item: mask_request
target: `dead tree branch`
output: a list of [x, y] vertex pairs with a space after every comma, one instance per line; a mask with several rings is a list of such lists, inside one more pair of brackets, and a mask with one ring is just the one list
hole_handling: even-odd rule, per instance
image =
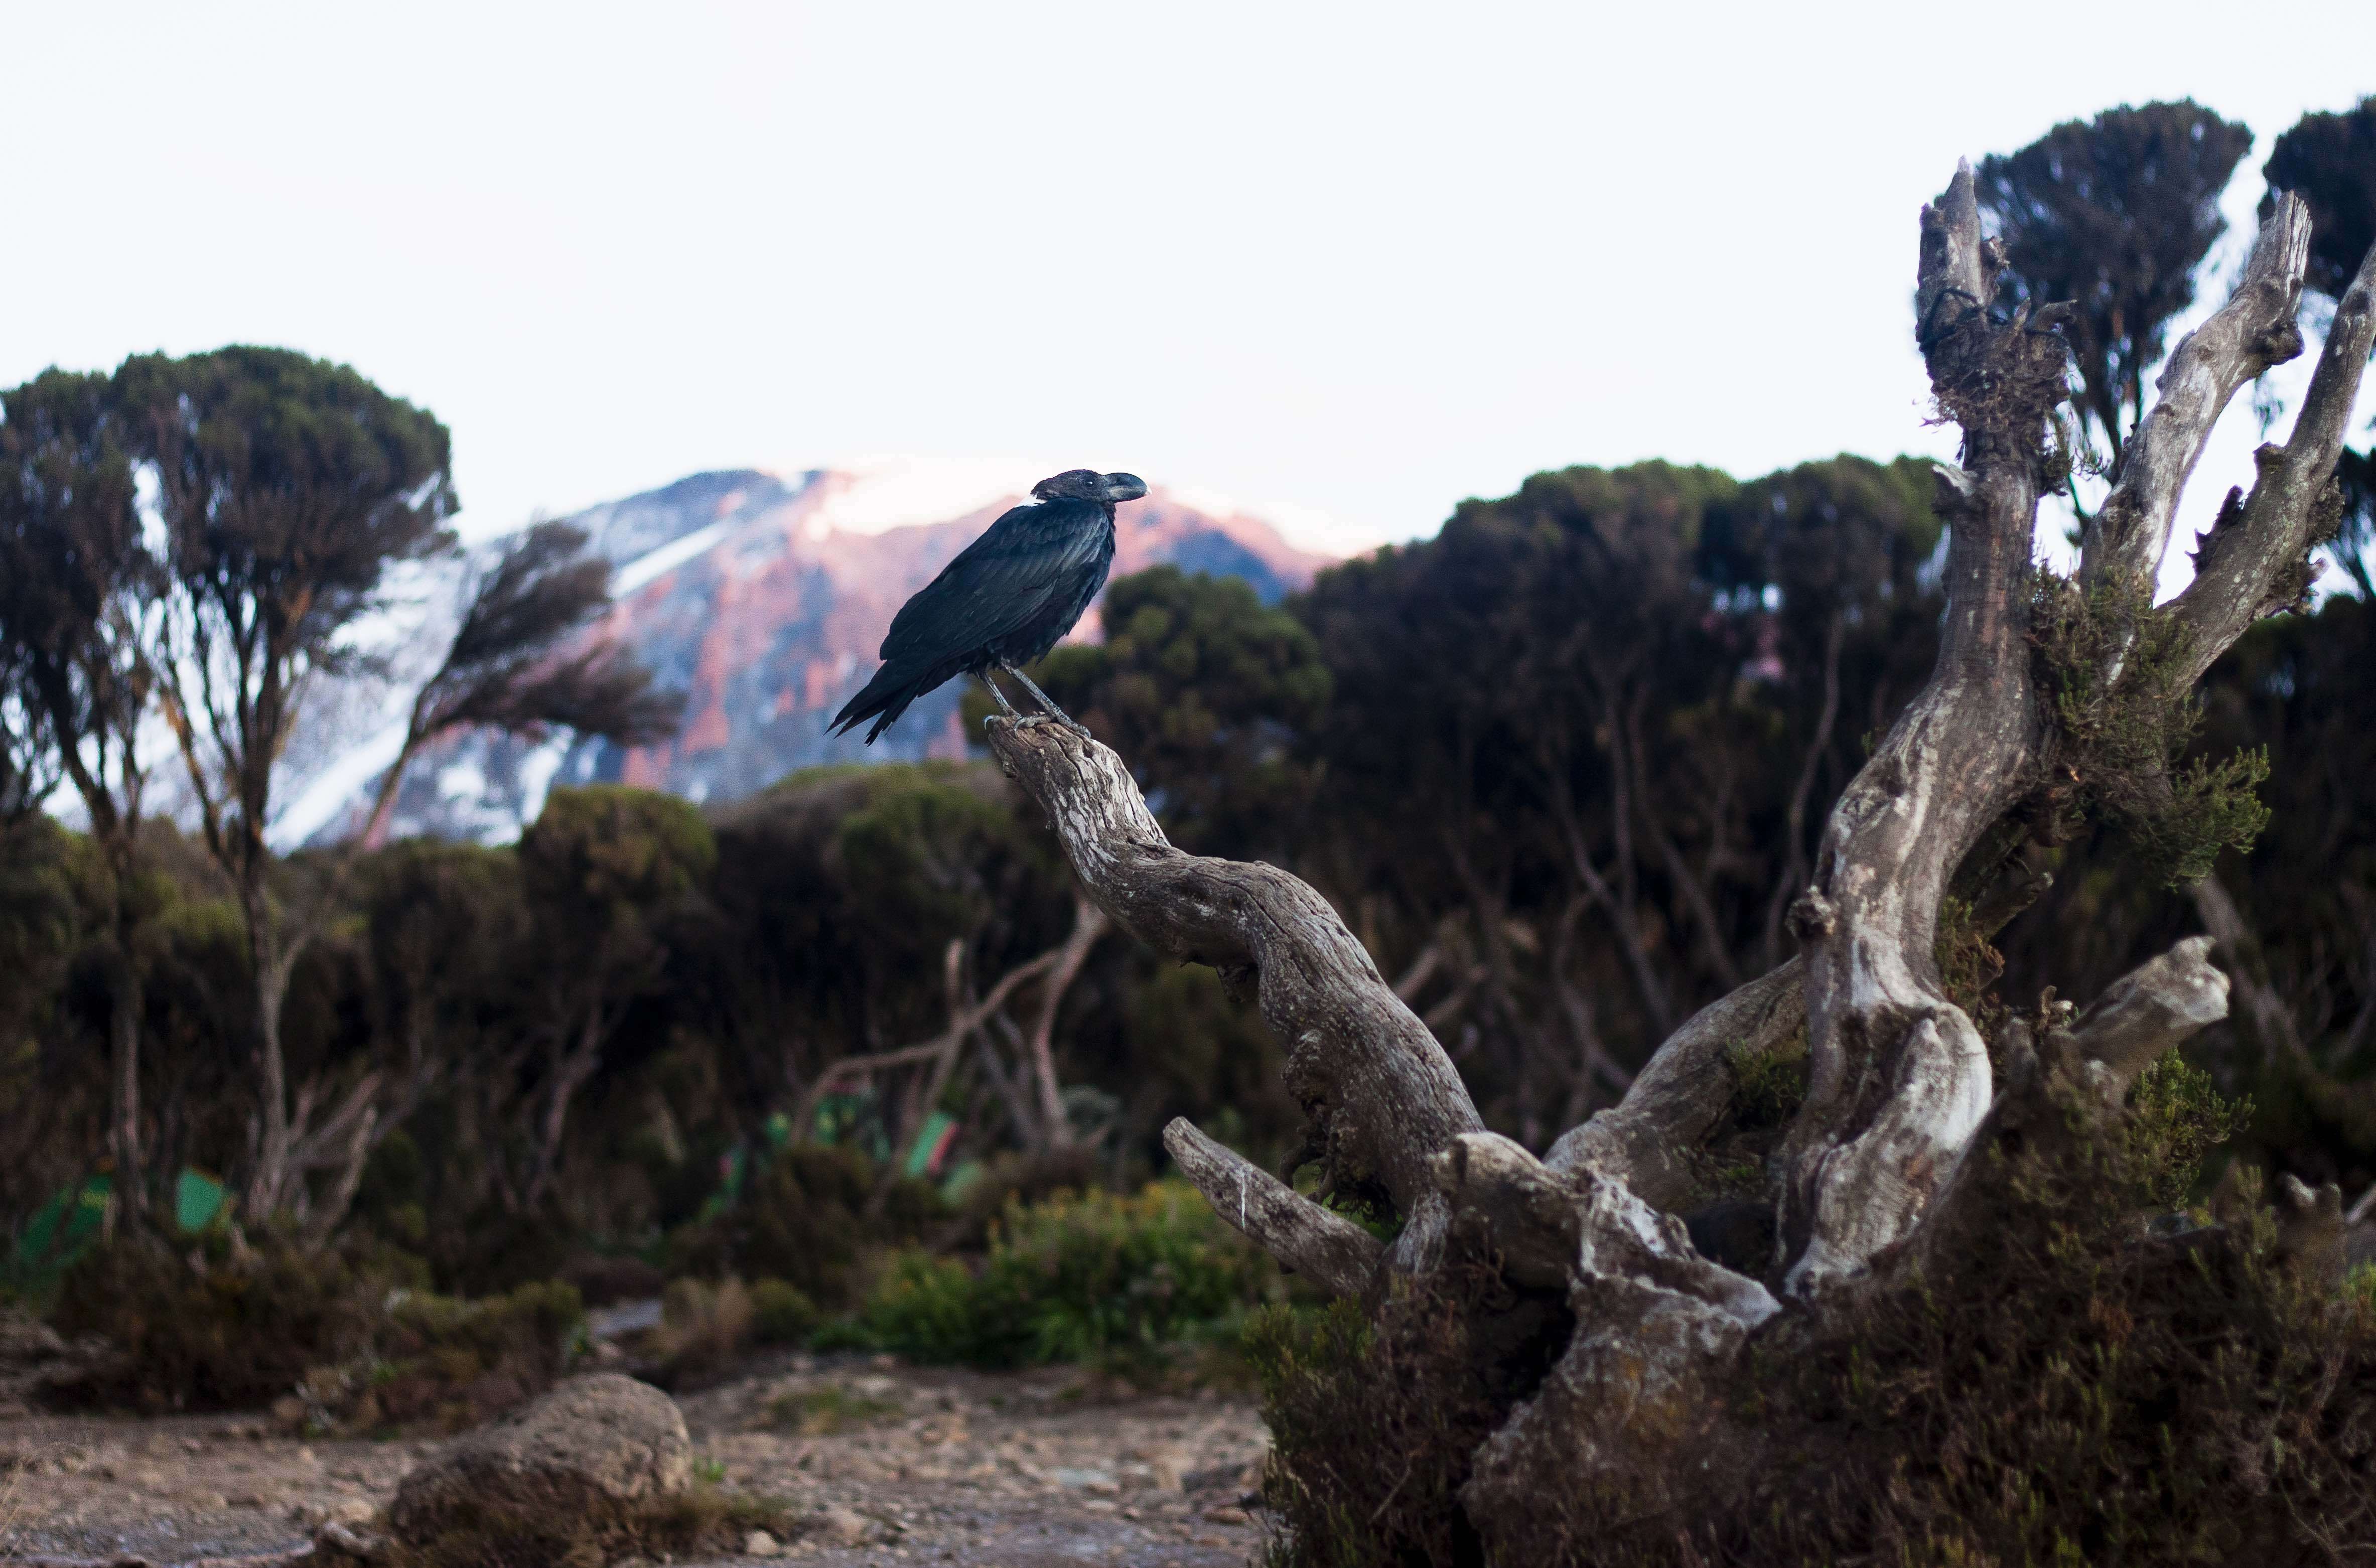
[[2126, 447], [2120, 481], [2086, 529], [2082, 541], [2081, 576], [2090, 581], [2116, 575], [2149, 587], [2168, 549], [2179, 500], [2215, 424], [2238, 390], [2269, 369], [2300, 354], [2304, 341], [2296, 322], [2311, 237], [2310, 213], [2299, 198], [2287, 195], [2261, 232], [2241, 279], [2228, 303], [2176, 346], [2156, 383], [2156, 400]]
[[1673, 1208], [1684, 1201], [1697, 1180], [1684, 1155], [1705, 1135], [1729, 1106], [1736, 1084], [1729, 1064], [1731, 1052], [1762, 1053], [1788, 1039], [1806, 1023], [1802, 963], [1795, 958], [1697, 1012], [1657, 1049], [1617, 1107], [1601, 1111], [1552, 1144], [1544, 1162], [1553, 1170], [1571, 1171], [1587, 1167], [1625, 1184], [1652, 1207]]
[[[2248, 498], [2232, 492], [2196, 554], [2198, 575], [2171, 608], [2189, 636], [2181, 673], [2187, 688], [2259, 617], [2302, 603], [2316, 575], [2309, 552], [2332, 533], [2341, 515], [2334, 472], [2376, 333], [2376, 248], [2371, 250], [2339, 303], [2290, 437], [2284, 445], [2263, 445], [2254, 453], [2258, 475]], [[2298, 201], [2288, 196], [2262, 233], [2263, 249], [2286, 240], [2298, 298], [2309, 222]], [[2294, 251], [2291, 222], [2306, 236]]]
[[[1003, 767], [1045, 809], [1085, 890], [1123, 929], [1166, 956], [1215, 967], [1232, 995], [1255, 997], [1265, 1023], [1287, 1043], [1286, 1084], [1306, 1111], [1331, 1184], [1339, 1189], [1380, 1188], [1406, 1218], [1396, 1258], [1405, 1267], [1425, 1261], [1441, 1240], [1443, 1211], [1428, 1158], [1481, 1124], [1467, 1092], [1434, 1037], [1394, 992], [1326, 900], [1300, 879], [1268, 865], [1186, 855], [1170, 844], [1122, 761], [1109, 748], [1054, 726], [1018, 727], [993, 718], [986, 727], [990, 747]], [[1224, 1212], [1234, 1206], [1233, 1190], [1206, 1193]]]
[[1377, 1240], [1355, 1223], [1300, 1195], [1271, 1174], [1206, 1136], [1183, 1118], [1175, 1118], [1164, 1130], [1163, 1144], [1182, 1174], [1213, 1204], [1216, 1211], [1291, 1270], [1340, 1295], [1358, 1295], [1368, 1289], [1384, 1249]]
[[2194, 936], [2121, 979], [2067, 1024], [2037, 1039], [2026, 1025], [2013, 1024], [2006, 1042], [2007, 1081], [1908, 1246], [1907, 1259], [1931, 1265], [1950, 1256], [1967, 1255], [1974, 1229], [2003, 1222], [1996, 1197], [2004, 1177], [1988, 1152], [2014, 1149], [2077, 1169], [2079, 1163], [2060, 1157], [2080, 1139], [2097, 1137], [2121, 1111], [2128, 1087], [2145, 1066], [2227, 1013], [2228, 979], [2209, 963], [2212, 939]]

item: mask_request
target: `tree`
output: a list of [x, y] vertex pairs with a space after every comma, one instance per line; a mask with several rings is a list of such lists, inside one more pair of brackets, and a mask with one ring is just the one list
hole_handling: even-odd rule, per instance
[[[454, 508], [447, 432], [428, 413], [383, 392], [353, 370], [273, 349], [232, 348], [184, 360], [133, 358], [116, 373], [114, 395], [142, 432], [137, 456], [156, 472], [169, 592], [151, 668], [195, 796], [208, 847], [234, 885], [255, 957], [258, 1121], [246, 1203], [259, 1216], [309, 1206], [308, 1172], [337, 1170], [336, 1190], [349, 1192], [372, 1142], [380, 1077], [366, 1071], [336, 1094], [326, 1085], [289, 1083], [281, 1013], [294, 969], [333, 911], [362, 840], [335, 854], [314, 886], [291, 888], [267, 842], [276, 769], [311, 683], [358, 665], [356, 633], [385, 609], [390, 571], [452, 552], [445, 523]], [[607, 566], [577, 558], [583, 534], [548, 523], [499, 548], [467, 588], [457, 629], [438, 669], [415, 698], [398, 755], [381, 780], [366, 837], [383, 828], [408, 764], [438, 737], [470, 723], [532, 731], [552, 724], [637, 742], [667, 729], [675, 709], [649, 691], [647, 673], [601, 647], [571, 652], [565, 645], [607, 601]]]
[[160, 355], [131, 359], [117, 372], [118, 396], [144, 427], [140, 455], [155, 472], [172, 597], [154, 667], [210, 851], [232, 881], [253, 952], [256, 991], [257, 1135], [246, 1197], [251, 1214], [272, 1215], [295, 1202], [301, 1175], [340, 1158], [371, 1104], [369, 1088], [349, 1094], [321, 1126], [294, 1124], [281, 1036], [282, 1010], [292, 970], [314, 932], [284, 917], [273, 884], [276, 859], [267, 844], [275, 766], [293, 730], [307, 683], [354, 663], [350, 636], [360, 620], [382, 608], [384, 580], [391, 564], [424, 560], [451, 546], [442, 525], [454, 507], [446, 432], [433, 417], [381, 392], [353, 370], [277, 350], [234, 348], [177, 361]]
[[[1298, 740], [1313, 727], [1330, 697], [1330, 675], [1309, 632], [1290, 612], [1265, 606], [1244, 579], [1185, 573], [1167, 564], [1113, 581], [1102, 600], [1103, 642], [1064, 646], [1050, 655], [1040, 674], [1051, 695], [1128, 755], [1170, 831], [1196, 849], [1246, 856], [1273, 849], [1264, 838], [1292, 817], [1311, 785], [1309, 760], [1298, 754]], [[992, 708], [983, 701], [968, 707], [968, 722], [977, 724]]]
[[[383, 849], [360, 866], [353, 882], [363, 929], [361, 944], [373, 1040], [379, 1070], [393, 1089], [379, 1125], [387, 1134], [411, 1124], [434, 1098], [445, 1102], [454, 1126], [439, 1150], [437, 1194], [455, 1214], [468, 1215], [482, 1210], [503, 1176], [499, 1161], [483, 1151], [490, 1137], [500, 1143], [504, 1120], [513, 1112], [529, 1030], [519, 1019], [523, 973], [539, 974], [549, 960], [533, 944], [517, 854], [509, 849], [412, 839]], [[326, 1224], [346, 1206], [324, 1205]]]
[[360, 844], [375, 844], [384, 833], [408, 765], [436, 740], [466, 727], [482, 727], [534, 736], [552, 728], [604, 737], [631, 747], [672, 734], [682, 708], [682, 695], [654, 691], [651, 671], [608, 640], [587, 640], [580, 635], [610, 604], [610, 564], [586, 554], [587, 534], [569, 524], [547, 521], [534, 524], [482, 553], [462, 588], [458, 620], [441, 663], [416, 694], [396, 759], [382, 776]]
[[2259, 214], [2265, 223], [2284, 193], [2294, 194], [2306, 205], [2311, 220], [2311, 254], [2305, 285], [2339, 303], [2348, 288], [2359, 260], [2376, 242], [2376, 96], [2370, 96], [2347, 112], [2308, 113], [2277, 138], [2263, 171], [2269, 188]]
[[669, 953], [668, 925], [713, 875], [717, 855], [715, 839], [695, 807], [669, 796], [616, 786], [553, 790], [536, 823], [522, 837], [518, 853], [535, 952], [544, 956], [529, 985], [537, 1003], [529, 1039], [541, 1061], [536, 1072], [529, 1159], [510, 1195], [517, 1212], [534, 1212], [543, 1201], [557, 1167], [571, 1104], [601, 1063], [602, 1051], [626, 1009], [656, 986]]
[[1689, 1011], [1777, 959], [1785, 907], [1803, 882], [1816, 812], [1861, 764], [1860, 735], [1878, 731], [1919, 685], [1935, 643], [1938, 596], [1922, 576], [1939, 533], [1916, 467], [1840, 458], [1750, 482], [1657, 463], [1535, 476], [1513, 497], [1464, 504], [1437, 537], [1331, 571], [1298, 606], [1317, 634], [1336, 693], [1311, 742], [1335, 808], [1294, 862], [1360, 912], [1363, 937], [1457, 1061], [1490, 1120], [1539, 1140], [1623, 1092], [1633, 1073]]
[[[2339, 302], [2346, 290], [2358, 259], [2376, 243], [2376, 97], [2370, 97], [2346, 113], [2311, 113], [2278, 137], [2263, 170], [2270, 189], [2261, 204], [2264, 221], [2282, 193], [2293, 193], [2307, 205], [2312, 222], [2308, 286]], [[2376, 585], [2364, 556], [2376, 540], [2376, 450], [2344, 453], [2338, 471], [2345, 496], [2344, 517], [2330, 554], [2352, 576], [2363, 599], [2376, 599]]]
[[2196, 271], [2226, 227], [2216, 201], [2253, 140], [2248, 128], [2187, 101], [2109, 109], [2088, 123], [2066, 122], [2015, 153], [1982, 160], [1978, 199], [1997, 228], [2005, 261], [1996, 283], [2007, 306], [2073, 305], [2067, 334], [2082, 381], [2076, 408], [2104, 443], [2115, 475], [2145, 405], [2144, 375], [2163, 356], [2167, 328], [2194, 301]]
[[107, 903], [105, 890], [89, 887], [91, 855], [79, 854], [66, 831], [36, 813], [0, 822], [0, 1206], [11, 1218], [30, 1213], [84, 1170], [93, 1144], [81, 1111], [102, 1096], [84, 1067], [92, 1053], [62, 1025], [66, 980], [86, 941], [89, 908]]
[[[1786, 921], [1800, 954], [1684, 1019], [1611, 1106], [1536, 1152], [1485, 1131], [1459, 1072], [1323, 898], [1287, 872], [1173, 850], [1116, 755], [1065, 731], [992, 724], [992, 754], [1045, 810], [1088, 896], [1158, 952], [1211, 964], [1286, 1044], [1285, 1083], [1304, 1110], [1322, 1195], [1390, 1220], [1380, 1237], [1175, 1121], [1165, 1145], [1218, 1210], [1296, 1271], [1347, 1299], [1314, 1334], [1275, 1323], [1263, 1348], [1277, 1442], [1271, 1484], [1301, 1560], [1475, 1555], [1499, 1562], [1835, 1561], [1880, 1555], [2034, 1562], [2109, 1543], [2136, 1561], [2365, 1538], [2371, 1521], [2363, 1432], [2376, 1380], [2376, 1325], [2333, 1301], [2340, 1194], [2281, 1186], [2278, 1219], [2152, 1241], [2137, 1212], [2184, 1182], [2228, 1115], [2159, 1059], [2226, 1010], [2228, 984], [2196, 937], [2122, 978], [2086, 1008], [1992, 1009], [1966, 984], [1975, 953], [2036, 892], [2024, 850], [2091, 813], [2124, 823], [2166, 875], [2189, 876], [2250, 826], [2249, 769], [2172, 767], [2204, 671], [2263, 616], [2299, 604], [2334, 514], [2334, 470], [2376, 329], [2376, 254], [2355, 273], [2292, 429], [2205, 539], [2193, 585], [2164, 608], [2151, 595], [2181, 489], [2213, 422], [2240, 388], [2293, 353], [2311, 220], [2299, 201], [2279, 201], [2231, 298], [2172, 350], [2166, 397], [2129, 431], [2118, 480], [2067, 582], [2032, 564], [2037, 502], [2060, 479], [2054, 430], [2079, 310], [2056, 301], [1994, 310], [2008, 247], [1982, 234], [1977, 181], [1966, 167], [1920, 219], [1915, 329], [1941, 410], [1963, 429], [1960, 461], [1937, 467], [1945, 609], [1935, 665], [1836, 800]], [[1695, 1214], [1710, 1167], [1752, 1120], [1779, 1125], [1754, 1182], [1771, 1243], [1728, 1244]], [[2080, 1365], [2068, 1341], [2082, 1333], [2139, 1347]], [[2275, 1467], [2239, 1479], [2237, 1442]], [[2168, 1442], [2217, 1429], [2216, 1453]]]
[[159, 564], [141, 543], [126, 431], [106, 376], [52, 371], [0, 397], [0, 819], [38, 806], [62, 777], [75, 790], [112, 886], [106, 920], [112, 1102], [111, 1144], [120, 1200], [135, 1216], [144, 1211], [148, 1194], [142, 1161], [139, 1044], [144, 1004], [135, 944], [141, 896], [136, 866], [147, 778], [137, 744], [153, 680], [147, 638], [154, 628]]

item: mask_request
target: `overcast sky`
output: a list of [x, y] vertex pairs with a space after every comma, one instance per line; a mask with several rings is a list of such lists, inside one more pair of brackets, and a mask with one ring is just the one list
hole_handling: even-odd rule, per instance
[[[2340, 108], [2376, 87], [2370, 2], [2289, 5], [2264, 25], [2233, 3], [1972, 7], [1016, 4], [693, 6], [70, 5], [0, 0], [0, 92], [11, 132], [0, 270], [0, 385], [53, 364], [105, 368], [131, 351], [272, 343], [349, 362], [446, 421], [474, 533], [724, 466], [791, 468], [888, 451], [970, 457], [1022, 451], [1325, 511], [1379, 538], [1425, 533], [1464, 495], [1503, 493], [1537, 469], [1661, 456], [1752, 472], [1833, 452], [1943, 451], [1907, 332], [1918, 208], [1955, 165], [2113, 103], [2191, 94], [2260, 133], [2230, 206], [2248, 213], [2269, 140], [2306, 108]], [[2205, 521], [2254, 435], [2240, 415], [2192, 498]]]

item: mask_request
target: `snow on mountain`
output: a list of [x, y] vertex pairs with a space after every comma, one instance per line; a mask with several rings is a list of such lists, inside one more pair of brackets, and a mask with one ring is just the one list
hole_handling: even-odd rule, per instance
[[[921, 698], [875, 746], [824, 734], [828, 719], [873, 671], [876, 647], [896, 609], [1048, 469], [890, 457], [784, 476], [754, 469], [696, 474], [651, 492], [593, 506], [571, 518], [615, 565], [613, 608], [596, 632], [619, 640], [654, 668], [662, 685], [687, 693], [683, 727], [668, 743], [624, 750], [599, 741], [538, 742], [482, 732], [459, 737], [414, 765], [400, 791], [392, 832], [506, 841], [536, 816], [552, 784], [614, 780], [669, 790], [701, 802], [751, 794], [796, 768], [829, 763], [963, 756], [968, 742], [958, 718], [962, 682]], [[1116, 576], [1160, 564], [1247, 579], [1266, 602], [1308, 585], [1315, 570], [1372, 540], [1313, 513], [1246, 506], [1211, 493], [1159, 486], [1118, 511]], [[358, 828], [371, 790], [401, 738], [401, 715], [392, 711], [343, 746], [288, 790], [272, 837], [285, 847], [335, 839]], [[1097, 636], [1094, 608], [1075, 636]], [[424, 620], [424, 640], [444, 616]]]

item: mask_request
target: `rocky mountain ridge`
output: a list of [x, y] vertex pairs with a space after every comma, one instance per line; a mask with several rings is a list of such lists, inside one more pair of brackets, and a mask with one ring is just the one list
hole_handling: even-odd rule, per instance
[[[922, 698], [875, 746], [824, 733], [829, 718], [873, 671], [876, 647], [898, 606], [1028, 490], [1028, 480], [994, 493], [913, 468], [886, 472], [833, 469], [782, 475], [752, 469], [701, 473], [574, 515], [594, 548], [615, 563], [614, 606], [596, 633], [619, 640], [654, 668], [661, 685], [687, 694], [683, 727], [668, 743], [624, 750], [606, 742], [467, 734], [415, 764], [400, 793], [391, 832], [505, 841], [534, 817], [552, 784], [617, 780], [712, 802], [751, 794], [796, 769], [821, 764], [964, 756], [957, 682]], [[1268, 602], [1304, 587], [1334, 556], [1289, 543], [1278, 526], [1252, 510], [1158, 485], [1117, 514], [1116, 576], [1161, 564], [1246, 579]], [[331, 840], [351, 832], [399, 734], [381, 717], [295, 780], [274, 836], [286, 845]], [[1094, 607], [1074, 636], [1099, 635]]]

